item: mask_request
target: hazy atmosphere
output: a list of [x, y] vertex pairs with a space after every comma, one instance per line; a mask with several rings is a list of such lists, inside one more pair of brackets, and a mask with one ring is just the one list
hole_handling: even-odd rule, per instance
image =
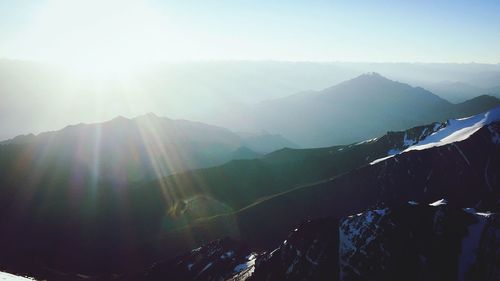
[[498, 28], [500, 8], [498, 1], [421, 1], [410, 3], [403, 1], [313, 1], [209, 1], [64, 1], [56, 0], [34, 1], [23, 0], [19, 1], [2, 1], [0, 8], [2, 45], [0, 55], [5, 58], [37, 60], [71, 64], [78, 68], [95, 64], [105, 68], [109, 64], [124, 64], [162, 60], [267, 60], [314, 61], [413, 62], [498, 63], [500, 36]]
[[[150, 112], [172, 118], [184, 118], [204, 121], [209, 120], [224, 125], [219, 115], [236, 106], [246, 106], [266, 100], [310, 90], [320, 90], [366, 72], [377, 72], [389, 78], [433, 90], [452, 102], [460, 102], [479, 94], [489, 94], [500, 78], [500, 34], [500, 4], [496, 1], [419, 1], [412, 4], [398, 1], [315, 1], [311, 3], [302, 1], [140, 1], [21, 1], [0, 1], [0, 67], [1, 97], [0, 140], [17, 135], [59, 129], [69, 124], [103, 121], [119, 115], [133, 117]], [[458, 83], [464, 84], [458, 92], [449, 91]]]
[[223, 280], [230, 281], [288, 280], [385, 281], [500, 281], [500, 15], [500, 1], [394, 1], [303, 1], [51, 0], [0, 0], [0, 280], [95, 281]]

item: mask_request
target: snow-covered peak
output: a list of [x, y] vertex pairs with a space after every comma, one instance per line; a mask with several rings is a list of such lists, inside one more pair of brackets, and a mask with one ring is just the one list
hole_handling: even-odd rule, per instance
[[444, 127], [420, 141], [416, 144], [409, 147], [405, 150], [403, 152], [414, 150], [420, 150], [427, 149], [432, 147], [441, 146], [455, 142], [458, 142], [466, 139], [484, 126], [496, 121], [500, 121], [500, 107], [491, 110], [477, 115], [465, 118], [448, 120]]
[[[462, 141], [468, 138], [484, 126], [487, 126], [494, 122], [500, 121], [500, 106], [489, 111], [466, 118], [456, 119], [451, 119], [443, 124], [436, 123], [434, 127], [433, 132], [427, 135], [423, 134], [421, 139], [412, 143], [406, 139], [407, 137], [405, 133], [403, 147], [407, 148], [401, 151], [401, 152], [395, 149], [388, 150], [388, 156], [375, 160], [370, 163], [372, 165], [393, 157], [395, 155], [415, 150], [422, 150], [442, 146], [453, 143]], [[500, 143], [500, 135], [488, 127], [492, 133], [492, 142], [497, 144]]]

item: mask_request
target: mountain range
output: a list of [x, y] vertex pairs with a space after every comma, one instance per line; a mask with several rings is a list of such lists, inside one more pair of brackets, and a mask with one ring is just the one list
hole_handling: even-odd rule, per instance
[[499, 86], [489, 87], [484, 88], [482, 87], [474, 86], [468, 83], [462, 82], [443, 81], [436, 83], [421, 83], [420, 85], [443, 98], [451, 102], [456, 103], [460, 103], [480, 95], [487, 95], [494, 96], [500, 99], [500, 90]]
[[498, 214], [476, 212], [472, 207], [463, 209], [448, 205], [445, 200], [439, 200], [428, 205], [412, 201], [407, 203], [368, 209], [361, 213], [341, 218], [329, 217], [305, 221], [299, 224], [284, 237], [281, 243], [267, 251], [254, 250], [243, 242], [227, 238], [212, 241], [175, 258], [157, 263], [144, 271], [125, 278], [124, 280], [134, 280], [155, 281], [169, 275], [169, 280], [281, 280], [495, 280], [498, 276], [497, 250], [499, 240], [497, 234], [500, 229]]
[[[176, 119], [182, 118], [211, 124], [216, 112], [225, 112], [229, 108], [252, 106], [265, 100], [282, 98], [295, 93], [311, 90], [317, 91], [337, 84], [367, 72], [377, 72], [392, 80], [424, 88], [454, 103], [462, 102], [483, 94], [492, 95], [499, 93], [484, 90], [500, 86], [500, 64], [457, 63], [392, 63], [298, 62], [262, 61], [159, 63], [136, 69], [125, 81], [117, 81], [112, 79], [95, 81], [87, 78], [71, 75], [71, 71], [46, 64], [27, 61], [0, 59], [0, 81], [2, 96], [0, 107], [0, 141], [20, 134], [37, 133], [61, 128], [69, 124], [102, 122], [120, 115], [130, 118], [150, 112]], [[435, 84], [461, 83], [465, 87], [453, 87], [449, 90], [441, 91]], [[466, 88], [472, 89], [463, 95], [459, 94]]]
[[[201, 123], [184, 120], [174, 120], [152, 114], [148, 114], [131, 119], [121, 117], [102, 123], [73, 125], [57, 131], [42, 133], [38, 135], [22, 135], [0, 143], [0, 150], [11, 152], [11, 161], [25, 154], [25, 169], [35, 169], [37, 163], [43, 163], [46, 169], [58, 166], [63, 169], [70, 169], [66, 173], [77, 172], [95, 178], [112, 180], [117, 179], [125, 179], [130, 182], [160, 177], [187, 170], [221, 164], [235, 158], [246, 157], [252, 152], [255, 157], [285, 147], [296, 147], [296, 145], [278, 135], [258, 134], [243, 137], [226, 129]], [[2, 157], [5, 166], [4, 173], [11, 174], [7, 167], [13, 167], [6, 157]], [[243, 148], [247, 151], [247, 155], [239, 155]]]
[[[201, 237], [220, 237], [229, 230], [237, 240], [225, 239], [214, 240], [196, 249], [158, 263], [126, 280], [160, 280], [162, 276], [172, 276], [174, 280], [195, 280], [199, 278], [206, 280], [463, 280], [494, 280], [498, 279], [498, 250], [500, 243], [498, 215], [490, 212], [499, 210], [500, 188], [498, 175], [500, 134], [500, 107], [492, 111], [469, 118], [454, 120], [406, 132], [403, 141], [403, 150], [392, 149], [387, 151], [389, 155], [338, 177], [275, 196], [229, 215], [219, 216], [200, 221], [197, 226], [184, 231], [188, 233], [205, 233]], [[307, 219], [321, 217], [327, 213], [329, 217], [313, 220]], [[171, 235], [178, 238], [184, 235]]]
[[[144, 270], [156, 261], [170, 259], [195, 247], [226, 236], [242, 241], [253, 251], [265, 251], [277, 245], [300, 221], [326, 216], [339, 219], [383, 204], [398, 205], [412, 200], [426, 204], [445, 197], [452, 206], [469, 206], [481, 211], [498, 211], [499, 183], [496, 172], [500, 164], [498, 151], [500, 107], [469, 118], [433, 123], [399, 132], [391, 132], [381, 137], [347, 145], [316, 149], [282, 149], [257, 159], [231, 161], [220, 166], [171, 175], [163, 178], [124, 185], [119, 188], [102, 182], [95, 186], [80, 186], [73, 184], [38, 186], [9, 185], [3, 178], [0, 229], [3, 234], [1, 264], [10, 271], [53, 280], [79, 279], [82, 274], [94, 280], [120, 280]], [[23, 241], [22, 245], [8, 242]], [[57, 268], [57, 273], [48, 269]], [[51, 248], [59, 249], [56, 253]]]
[[381, 135], [389, 130], [399, 130], [436, 121], [443, 121], [450, 118], [473, 115], [491, 108], [500, 105], [500, 100], [494, 97], [486, 96], [477, 97], [459, 104], [453, 104], [422, 88], [390, 80], [377, 73], [368, 73], [320, 91], [310, 91], [259, 103], [253, 106], [242, 108], [229, 109], [211, 122], [229, 128], [238, 128], [250, 131], [256, 131], [263, 130], [278, 133], [303, 147], [321, 147], [337, 144], [343, 144], [371, 138]]
[[[19, 136], [0, 143], [0, 270], [43, 280], [159, 280], [168, 276], [175, 280], [283, 280], [323, 279], [356, 280], [402, 278], [403, 268], [418, 274], [418, 265], [425, 270], [415, 280], [439, 275], [438, 280], [474, 280], [487, 275], [492, 281], [498, 276], [494, 269], [498, 254], [487, 250], [498, 245], [496, 215], [482, 215], [500, 211], [500, 183], [497, 173], [500, 167], [500, 101], [493, 96], [483, 95], [461, 103], [454, 104], [422, 88], [390, 80], [376, 73], [368, 73], [320, 91], [310, 91], [267, 101], [242, 109], [234, 108], [221, 119], [231, 130], [209, 124], [147, 114], [133, 118], [117, 117], [106, 122], [72, 125], [56, 131]], [[478, 260], [465, 259], [457, 254], [473, 246], [457, 243], [470, 236], [464, 229], [471, 229], [478, 220], [483, 225], [481, 237], [488, 237], [488, 241], [472, 239]], [[437, 251], [412, 249], [412, 257], [404, 260], [399, 249], [403, 243], [441, 243], [451, 238], [456, 244], [445, 244]], [[445, 201], [452, 215], [435, 224], [441, 213]], [[418, 227], [405, 224], [404, 216], [420, 218]], [[385, 271], [373, 270], [371, 263], [389, 269]], [[381, 230], [373, 240], [365, 235]], [[385, 258], [379, 261], [364, 250]], [[451, 251], [442, 260], [439, 255], [444, 251]], [[400, 237], [409, 233], [417, 238]], [[386, 242], [396, 234], [395, 242]], [[449, 225], [451, 230], [438, 230]]]

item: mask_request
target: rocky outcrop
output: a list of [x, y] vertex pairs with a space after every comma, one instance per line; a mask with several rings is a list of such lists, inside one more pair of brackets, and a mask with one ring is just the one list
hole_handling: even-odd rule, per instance
[[284, 280], [340, 280], [344, 281], [371, 280], [450, 280], [467, 281], [480, 280], [491, 281], [500, 279], [500, 218], [497, 214], [479, 212], [469, 208], [465, 209], [447, 204], [445, 200], [440, 200], [429, 205], [411, 201], [407, 204], [369, 209], [364, 212], [341, 219], [327, 218], [306, 221], [293, 230], [277, 249], [267, 252], [257, 253], [230, 239], [217, 240], [170, 261], [156, 264], [144, 273], [128, 280], [163, 280], [166, 276], [170, 280], [229, 280], [233, 281]]
[[324, 219], [310, 220], [305, 222], [293, 230], [278, 248], [270, 252], [260, 256], [257, 260], [254, 273], [250, 280], [335, 280], [338, 275], [338, 220], [333, 218], [322, 218]]
[[163, 280], [167, 279], [173, 281], [177, 280], [181, 281], [190, 280], [226, 280], [239, 275], [251, 274], [255, 260], [256, 254], [251, 252], [250, 249], [243, 244], [230, 238], [226, 238], [216, 240], [193, 250], [174, 259], [156, 263], [143, 272], [127, 278], [124, 280], [133, 281], [146, 281]]
[[340, 263], [340, 280], [498, 280], [500, 276], [500, 246], [500, 220], [497, 215], [477, 212], [471, 209], [462, 209], [449, 206], [441, 200], [432, 206], [413, 203], [396, 207], [371, 210], [345, 218], [340, 225], [339, 253]]

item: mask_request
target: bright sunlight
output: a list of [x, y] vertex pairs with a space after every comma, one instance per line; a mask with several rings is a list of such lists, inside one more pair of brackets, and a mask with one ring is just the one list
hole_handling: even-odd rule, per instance
[[32, 38], [33, 46], [41, 46], [29, 50], [35, 58], [65, 67], [76, 75], [91, 78], [118, 78], [128, 73], [139, 66], [154, 59], [158, 59], [160, 51], [163, 55], [162, 59], [173, 59], [168, 56], [168, 40], [175, 40], [173, 33], [169, 31], [167, 18], [161, 17], [150, 7], [144, 2], [135, 1], [123, 3], [122, 1], [60, 1], [56, 0], [47, 3], [29, 28], [31, 35], [25, 38]]

